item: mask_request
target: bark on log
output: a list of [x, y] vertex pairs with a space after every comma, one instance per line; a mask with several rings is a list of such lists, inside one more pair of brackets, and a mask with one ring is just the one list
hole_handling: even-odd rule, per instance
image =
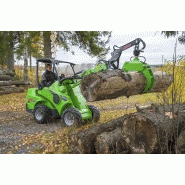
[[[97, 126], [95, 126], [89, 129], [71, 134], [69, 143], [70, 153], [76, 154], [77, 153], [81, 154], [102, 153], [131, 153], [135, 154], [156, 153], [173, 153], [175, 148], [175, 142], [176, 136], [179, 136], [178, 142], [182, 140], [179, 135], [185, 126], [185, 103], [181, 104], [172, 105], [158, 106], [154, 104], [150, 106], [144, 107], [137, 107], [138, 112], [136, 113], [130, 114]], [[181, 148], [185, 146], [183, 142], [183, 144], [178, 144]], [[173, 109], [174, 115], [172, 112]]]
[[16, 75], [15, 70], [11, 70], [5, 69], [4, 70], [0, 70], [0, 75], [9, 75], [10, 77], [14, 77]]
[[180, 134], [176, 142], [176, 153], [181, 154], [185, 154], [185, 127], [184, 129]]
[[0, 87], [0, 95], [8, 94], [15, 93], [19, 93], [24, 92], [24, 88], [22, 87], [10, 87], [4, 88], [6, 87]]
[[121, 132], [121, 127], [120, 127], [110, 132], [104, 132], [101, 134], [97, 136], [95, 144], [95, 149], [97, 154], [115, 154], [128, 153], [128, 148], [125, 143], [123, 136]]
[[14, 79], [8, 75], [0, 75], [0, 81], [8, 81]]
[[31, 83], [30, 82], [18, 81], [1, 81], [0, 84], [0, 86], [4, 86], [17, 85], [15, 86], [24, 85], [31, 85]]
[[[104, 72], [100, 72], [88, 75], [87, 76], [83, 78], [81, 85], [81, 92], [88, 102], [97, 101], [108, 99], [113, 99], [122, 96], [130, 96], [135, 95], [143, 93], [142, 92], [145, 88], [146, 84], [146, 80], [143, 74], [138, 72], [130, 72], [126, 74], [121, 69], [117, 70]], [[154, 72], [154, 76], [155, 82], [153, 87], [150, 92], [161, 92], [167, 90], [168, 88], [172, 83], [172, 76], [170, 76], [164, 72], [159, 71], [155, 71], [157, 72]]]
[[[185, 104], [180, 105], [173, 105], [174, 113], [173, 115], [172, 110], [172, 105], [160, 106], [156, 106], [152, 105], [150, 108], [142, 109], [137, 108], [138, 112], [136, 113], [130, 114], [123, 124], [123, 128], [122, 133], [126, 142], [130, 149], [132, 153], [151, 153], [155, 151], [155, 149], [159, 153], [167, 153], [170, 149], [174, 150], [173, 145], [174, 140], [176, 135], [181, 132], [182, 128], [185, 126], [184, 123], [185, 114], [184, 114], [183, 110], [185, 110]], [[168, 148], [170, 144], [172, 148]]]
[[96, 153], [95, 148], [96, 137], [104, 132], [110, 132], [114, 130], [118, 127], [122, 127], [120, 126], [122, 125], [124, 120], [126, 119], [127, 115], [124, 116], [119, 118], [97, 126], [92, 127], [89, 129], [83, 131], [72, 133], [70, 137], [69, 145], [70, 151], [69, 153], [78, 154], [87, 154]]

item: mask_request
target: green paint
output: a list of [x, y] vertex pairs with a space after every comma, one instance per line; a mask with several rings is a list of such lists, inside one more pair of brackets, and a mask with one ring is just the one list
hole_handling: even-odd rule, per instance
[[145, 88], [143, 92], [144, 93], [146, 93], [150, 91], [154, 84], [154, 76], [152, 71], [149, 65], [145, 63], [140, 61], [138, 58], [139, 57], [135, 57], [131, 62], [129, 61], [125, 62], [122, 68], [124, 72], [133, 71], [137, 71], [141, 73], [145, 76], [147, 83]]
[[[28, 108], [33, 110], [36, 106], [37, 104], [41, 104], [45, 105], [49, 108], [52, 109], [56, 109], [61, 116], [65, 109], [70, 108], [77, 108], [80, 112], [82, 116], [82, 119], [87, 119], [92, 120], [92, 113], [86, 104], [86, 101], [82, 94], [79, 86], [79, 82], [76, 80], [65, 80], [61, 85], [58, 81], [54, 82], [50, 87], [45, 87], [41, 90], [38, 90], [38, 88], [32, 88], [28, 89], [26, 100], [26, 103]], [[52, 93], [54, 93], [58, 95], [60, 100], [58, 104], [54, 104], [53, 97], [54, 97]]]

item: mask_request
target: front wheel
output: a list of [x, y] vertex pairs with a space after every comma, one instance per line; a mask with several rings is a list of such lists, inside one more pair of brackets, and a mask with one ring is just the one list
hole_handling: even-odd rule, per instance
[[45, 106], [46, 105], [37, 105], [34, 109], [33, 113], [34, 117], [34, 118], [39, 124], [43, 124], [43, 123], [47, 122], [51, 114], [50, 113], [50, 109]]
[[77, 109], [73, 108], [70, 108], [66, 109], [63, 113], [61, 117], [62, 119], [62, 121], [65, 126], [69, 126], [78, 125], [82, 123], [82, 118], [81, 114]]
[[92, 105], [88, 105], [88, 108], [91, 110], [92, 114], [93, 121], [96, 122], [100, 119], [100, 112], [98, 108]]

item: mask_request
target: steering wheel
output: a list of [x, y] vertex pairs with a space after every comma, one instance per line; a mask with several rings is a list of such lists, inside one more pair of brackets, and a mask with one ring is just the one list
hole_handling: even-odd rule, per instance
[[65, 78], [65, 76], [66, 75], [62, 74], [60, 75], [60, 79]]
[[61, 83], [66, 80], [71, 80], [78, 79], [82, 79], [82, 77], [77, 76], [73, 76], [71, 77], [66, 77], [60, 80], [59, 83]]
[[85, 71], [83, 70], [80, 71], [74, 74], [76, 75], [81, 73]]

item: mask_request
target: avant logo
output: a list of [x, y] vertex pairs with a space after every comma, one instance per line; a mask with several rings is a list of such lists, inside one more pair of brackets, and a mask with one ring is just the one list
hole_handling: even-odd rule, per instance
[[128, 44], [124, 46], [123, 49], [124, 50], [131, 47], [131, 44]]

